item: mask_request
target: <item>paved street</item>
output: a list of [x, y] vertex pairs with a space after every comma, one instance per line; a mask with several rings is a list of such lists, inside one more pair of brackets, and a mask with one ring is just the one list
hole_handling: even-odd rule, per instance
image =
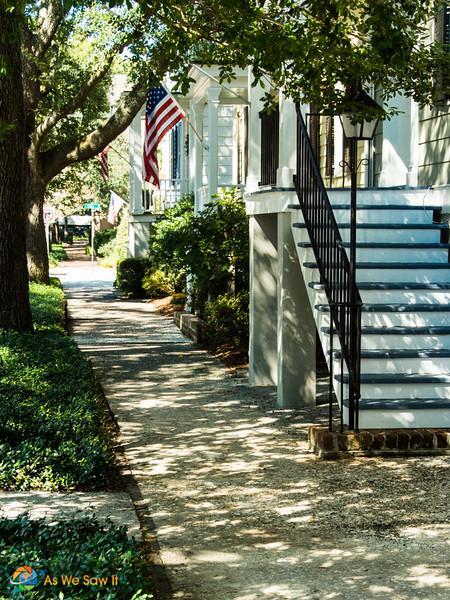
[[306, 437], [308, 412], [295, 437], [276, 425], [277, 415], [257, 408], [271, 399], [271, 390], [249, 388], [245, 381], [232, 378], [221, 364], [184, 338], [169, 319], [156, 313], [148, 301], [120, 301], [112, 291], [113, 271], [89, 266], [85, 261], [61, 264], [54, 272], [62, 279], [67, 295], [72, 328], [81, 349], [92, 359], [100, 375], [108, 401], [118, 420], [127, 458], [142, 495], [141, 507], [154, 522], [162, 558], [175, 598], [199, 600], [357, 599], [366, 598], [415, 599], [446, 598], [450, 597], [448, 479], [450, 457], [395, 459], [360, 459], [338, 462], [319, 462], [307, 452]]

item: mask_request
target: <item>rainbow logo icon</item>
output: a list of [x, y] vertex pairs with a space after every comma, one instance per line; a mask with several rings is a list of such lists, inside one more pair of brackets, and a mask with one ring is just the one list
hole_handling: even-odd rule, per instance
[[32, 568], [28, 566], [21, 566], [15, 570], [9, 581], [10, 584], [16, 586], [18, 590], [23, 591], [29, 590], [37, 586], [39, 582], [39, 578], [37, 572]]

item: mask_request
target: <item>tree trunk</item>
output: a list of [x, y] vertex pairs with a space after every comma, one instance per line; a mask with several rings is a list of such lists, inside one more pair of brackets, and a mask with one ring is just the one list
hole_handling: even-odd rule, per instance
[[25, 146], [21, 51], [20, 41], [21, 25], [21, 15], [19, 10], [9, 11], [10, 3], [5, 0], [0, 0], [0, 55], [7, 71], [0, 74], [0, 255], [0, 328], [21, 331], [32, 331], [32, 320], [28, 292], [28, 282], [26, 256], [26, 218], [24, 184]]
[[26, 187], [27, 201], [29, 205], [27, 241], [28, 272], [31, 280], [47, 284], [49, 283], [49, 264], [44, 220], [43, 215], [45, 188], [43, 184], [36, 180], [39, 178], [33, 173], [34, 170], [32, 166], [29, 169], [29, 175]]

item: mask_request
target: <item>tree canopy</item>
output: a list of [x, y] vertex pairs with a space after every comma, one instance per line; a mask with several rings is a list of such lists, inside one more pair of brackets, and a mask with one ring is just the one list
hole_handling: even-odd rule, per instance
[[[442, 68], [449, 68], [449, 52], [440, 39], [430, 39], [430, 27], [437, 12], [444, 5], [442, 0], [280, 0], [274, 2], [267, 0], [198, 0], [190, 3], [169, 2], [163, 18], [164, 30], [161, 34], [165, 40], [176, 39], [178, 45], [185, 48], [191, 59], [209, 64], [220, 64], [223, 79], [231, 77], [234, 66], [252, 66], [254, 78], [268, 88], [268, 81], [277, 87], [283, 87], [286, 93], [294, 99], [313, 104], [321, 110], [335, 112], [340, 108], [348, 88], [357, 84], [369, 91], [374, 88], [381, 90], [386, 101], [400, 92], [412, 97], [421, 104], [432, 104], [441, 91], [436, 88]], [[187, 65], [183, 65], [178, 74], [179, 86], [186, 91], [188, 83]], [[151, 2], [140, 0], [144, 12], [151, 13]], [[389, 116], [389, 111], [385, 108], [382, 116]]]

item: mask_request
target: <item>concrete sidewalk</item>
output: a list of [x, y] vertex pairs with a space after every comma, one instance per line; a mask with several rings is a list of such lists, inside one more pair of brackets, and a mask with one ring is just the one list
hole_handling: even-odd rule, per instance
[[170, 319], [155, 313], [148, 302], [117, 300], [111, 290], [112, 273], [66, 262], [58, 270], [67, 294], [73, 331], [80, 346], [98, 368], [107, 399], [118, 420], [127, 459], [155, 528], [174, 598], [199, 600], [358, 599], [448, 598], [450, 594], [449, 559], [448, 488], [450, 457], [381, 459], [360, 459], [332, 463], [320, 462], [308, 453], [305, 434], [310, 414], [306, 411], [295, 438], [276, 426], [277, 415], [259, 410], [258, 405], [272, 402], [273, 390], [250, 388], [245, 381], [233, 379], [216, 360], [181, 336]]

